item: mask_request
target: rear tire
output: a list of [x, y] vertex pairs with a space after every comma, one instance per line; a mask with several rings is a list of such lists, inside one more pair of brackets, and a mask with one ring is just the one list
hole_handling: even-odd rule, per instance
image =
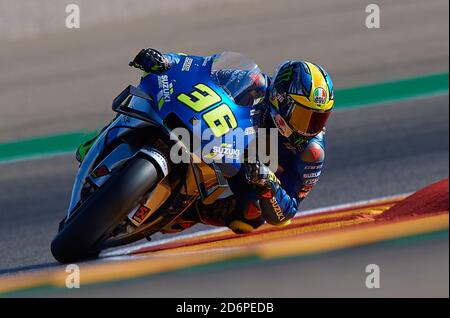
[[74, 212], [74, 215], [53, 240], [51, 244], [51, 251], [55, 259], [62, 263], [69, 263], [79, 261], [85, 259], [97, 257], [100, 251], [97, 247], [121, 221], [125, 219], [130, 210], [136, 205], [143, 195], [153, 188], [159, 182], [160, 178], [158, 172], [153, 163], [144, 158], [138, 157], [131, 159], [126, 166], [115, 173], [90, 197]]

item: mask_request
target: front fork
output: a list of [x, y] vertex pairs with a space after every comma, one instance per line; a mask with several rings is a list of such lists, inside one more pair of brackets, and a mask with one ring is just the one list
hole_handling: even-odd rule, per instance
[[[71, 214], [81, 202], [83, 189], [88, 183], [92, 182], [97, 185], [100, 185], [109, 178], [110, 172], [135, 155], [141, 148], [125, 143], [121, 143], [104, 158], [102, 158], [113, 143], [116, 142], [125, 135], [137, 129], [144, 129], [149, 127], [149, 123], [123, 115], [118, 115], [108, 127], [101, 132], [87, 153], [80, 165], [72, 190], [71, 198], [67, 213], [67, 219], [70, 218]], [[161, 167], [162, 171], [168, 169], [168, 165], [164, 165], [161, 161]], [[106, 167], [101, 169], [103, 161]]]

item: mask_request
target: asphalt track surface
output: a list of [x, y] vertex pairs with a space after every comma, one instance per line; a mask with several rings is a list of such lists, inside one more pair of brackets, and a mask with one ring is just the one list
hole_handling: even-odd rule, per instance
[[[56, 290], [47, 289], [40, 292], [23, 292], [15, 295], [39, 297], [213, 297], [262, 297], [391, 297], [448, 297], [448, 274], [449, 246], [448, 236], [412, 243], [382, 243], [333, 252], [326, 254], [278, 260], [270, 260], [263, 263], [253, 263], [199, 270], [189, 270], [166, 273], [148, 277], [140, 277], [123, 281], [85, 286], [77, 290], [60, 289]], [[381, 275], [380, 289], [368, 289], [365, 285], [367, 274], [365, 270], [366, 266], [374, 263], [379, 266]]]
[[[308, 209], [414, 191], [449, 175], [448, 166], [448, 95], [406, 103], [367, 107], [335, 113], [328, 128], [326, 165], [319, 184], [304, 203], [304, 209]], [[65, 213], [77, 164], [73, 157], [64, 155], [60, 157], [5, 164], [0, 165], [0, 205], [2, 209], [0, 225], [1, 257], [0, 274], [6, 274], [22, 269], [32, 269], [50, 265], [54, 262], [49, 251], [49, 243], [57, 228], [58, 223]]]
[[107, 24], [96, 27], [68, 30], [63, 27], [64, 16], [61, 17], [61, 33], [34, 38], [0, 43], [0, 142], [17, 138], [25, 138], [71, 130], [92, 130], [103, 126], [112, 116], [110, 108], [112, 99], [128, 84], [138, 82], [139, 72], [128, 67], [128, 63], [142, 47], [153, 47], [161, 50], [206, 55], [224, 50], [241, 52], [255, 60], [264, 72], [271, 74], [277, 64], [286, 59], [307, 59], [323, 65], [333, 77], [335, 86], [339, 88], [438, 72], [448, 72], [449, 2], [445, 0], [387, 0], [377, 1], [381, 10], [381, 29], [367, 29], [365, 25], [365, 9], [370, 0], [330, 0], [310, 1], [288, 0], [262, 0], [220, 6], [216, 8], [197, 9], [191, 12], [176, 12], [132, 20], [125, 23]]
[[[189, 236], [183, 235], [168, 241], [159, 241], [115, 251], [99, 261], [80, 263], [81, 289], [66, 289], [67, 273], [64, 266], [29, 273], [22, 275], [0, 278], [0, 295], [5, 296], [132, 296], [241, 296], [346, 296], [448, 296], [448, 217], [448, 178], [407, 198], [403, 195], [340, 208], [332, 210], [328, 209], [294, 218], [289, 225], [281, 228], [265, 225], [252, 233], [239, 236], [226, 229], [199, 232]], [[366, 277], [364, 273], [368, 264], [376, 264], [380, 270], [380, 287], [378, 291], [365, 287]], [[310, 259], [318, 259], [319, 266], [310, 266]], [[420, 204], [423, 209], [409, 209]], [[349, 253], [354, 257], [340, 257]]]
[[[448, 1], [379, 1], [382, 12], [382, 29], [370, 31], [364, 27], [365, 3], [347, 0], [337, 1], [327, 0], [299, 5], [298, 1], [263, 1], [265, 5], [248, 7], [224, 6], [220, 11], [209, 9], [189, 15], [185, 13], [136, 20], [126, 24], [106, 25], [69, 34], [45, 36], [36, 39], [3, 43], [0, 52], [0, 141], [62, 131], [98, 128], [112, 116], [109, 107], [112, 97], [128, 83], [136, 82], [136, 73], [126, 66], [128, 60], [143, 46], [200, 54], [207, 54], [226, 49], [242, 52], [252, 57], [269, 73], [278, 62], [287, 58], [304, 58], [317, 61], [333, 74], [337, 88], [428, 73], [448, 71]], [[334, 114], [328, 127], [326, 165], [319, 184], [304, 204], [304, 209], [308, 209], [413, 191], [449, 175], [448, 132], [448, 95], [420, 100], [348, 110]], [[0, 166], [0, 275], [8, 275], [31, 269], [44, 268], [55, 264], [49, 250], [49, 244], [66, 209], [77, 165], [72, 156], [65, 156], [4, 164]], [[336, 261], [344, 267], [372, 252], [387, 257], [400, 253], [395, 247], [384, 253], [382, 248], [343, 252]], [[428, 250], [432, 257], [448, 249], [448, 238], [435, 244], [427, 242], [407, 250], [412, 261]], [[269, 264], [267, 268], [293, 273], [299, 268], [293, 264]], [[326, 259], [316, 259], [305, 264], [320, 273], [319, 263]], [[430, 257], [426, 266], [440, 266], [439, 258]], [[223, 280], [235, 270], [230, 269], [218, 276]], [[257, 272], [264, 273], [265, 264], [252, 275], [257, 280]]]

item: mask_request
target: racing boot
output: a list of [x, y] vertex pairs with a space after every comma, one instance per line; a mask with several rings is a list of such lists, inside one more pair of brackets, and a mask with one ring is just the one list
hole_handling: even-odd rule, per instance
[[238, 234], [248, 233], [261, 226], [264, 222], [262, 215], [257, 202], [250, 201], [240, 205], [236, 198], [225, 198], [227, 199], [218, 200], [210, 205], [205, 205], [199, 201], [196, 208], [198, 219], [204, 224], [218, 226], [225, 226], [229, 228], [234, 232]]
[[232, 198], [225, 198], [227, 199], [218, 200], [212, 204], [206, 205], [199, 200], [187, 211], [182, 215], [172, 222], [164, 227], [160, 232], [164, 234], [171, 233], [177, 233], [185, 230], [199, 223], [221, 227], [227, 227], [237, 234], [249, 233], [260, 226], [264, 223], [262, 216], [257, 204], [253, 202], [249, 202], [245, 204], [243, 209], [236, 209], [236, 199]]

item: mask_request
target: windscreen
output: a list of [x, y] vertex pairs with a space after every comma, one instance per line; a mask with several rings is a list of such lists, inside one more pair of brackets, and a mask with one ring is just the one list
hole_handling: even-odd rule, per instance
[[211, 72], [211, 76], [215, 82], [219, 85], [226, 91], [236, 104], [243, 106], [250, 106], [258, 103], [265, 97], [265, 78], [257, 64], [252, 60], [239, 53], [233, 52], [224, 52], [214, 56]]

